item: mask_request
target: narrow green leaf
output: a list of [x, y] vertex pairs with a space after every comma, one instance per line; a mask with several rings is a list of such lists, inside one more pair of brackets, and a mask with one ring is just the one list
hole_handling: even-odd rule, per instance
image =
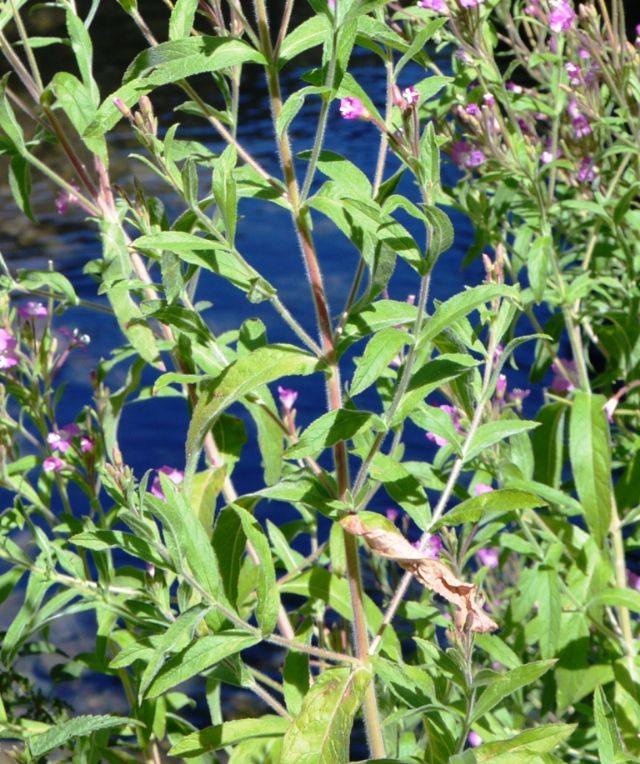
[[540, 640], [541, 657], [547, 659], [557, 656], [560, 637], [562, 606], [559, 584], [559, 576], [558, 571], [547, 567], [539, 567], [536, 578], [536, 600], [538, 604], [538, 617], [543, 625]]
[[212, 726], [188, 735], [184, 737], [169, 750], [169, 756], [186, 758], [198, 756], [213, 751], [253, 738], [270, 738], [285, 735], [289, 722], [281, 716], [265, 715], [256, 719], [243, 719], [230, 721], [223, 724]]
[[515, 299], [519, 293], [516, 287], [499, 284], [485, 284], [470, 288], [465, 291], [454, 296], [438, 306], [433, 315], [425, 321], [423, 330], [419, 339], [419, 346], [422, 347], [447, 328], [483, 305], [498, 297]]
[[162, 667], [149, 687], [146, 697], [155, 698], [175, 686], [199, 674], [229, 656], [251, 647], [260, 642], [260, 638], [240, 631], [229, 631], [198, 638], [194, 643], [173, 657]]
[[85, 132], [87, 136], [102, 135], [113, 127], [121, 118], [121, 114], [114, 104], [114, 99], [119, 98], [129, 107], [133, 107], [142, 96], [163, 85], [173, 83], [194, 75], [226, 69], [238, 64], [251, 62], [265, 64], [264, 56], [242, 40], [231, 38], [218, 38], [202, 35], [164, 43], [140, 53], [127, 70], [123, 86], [106, 98], [100, 107], [94, 120]]
[[640, 613], [640, 592], [630, 588], [623, 589], [621, 588], [610, 588], [594, 596], [588, 603], [587, 607], [607, 606], [622, 607]]
[[308, 654], [297, 652], [293, 649], [288, 652], [284, 662], [283, 673], [283, 683], [284, 695], [288, 711], [293, 715], [298, 715], [301, 711], [304, 699], [308, 692], [310, 683], [309, 664], [309, 658]]
[[412, 343], [413, 339], [407, 332], [394, 328], [386, 328], [374, 335], [368, 343], [362, 357], [356, 360], [356, 370], [349, 391], [351, 396], [357, 395], [376, 382], [384, 370], [406, 344]]
[[475, 496], [462, 502], [456, 506], [434, 525], [433, 530], [446, 526], [459, 525], [466, 522], [479, 522], [486, 513], [500, 513], [547, 506], [546, 502], [537, 495], [526, 491], [511, 489], [498, 489], [493, 491]]
[[327, 669], [319, 676], [305, 698], [300, 713], [288, 729], [283, 742], [283, 750], [281, 764], [345, 764], [349, 759], [349, 739], [354, 718], [371, 678], [370, 670], [363, 668], [352, 669], [344, 668]]
[[600, 686], [595, 689], [593, 703], [597, 737], [599, 758], [601, 764], [613, 764], [621, 760], [617, 757], [623, 753], [622, 745], [614, 713], [607, 700], [602, 688]]
[[284, 66], [287, 62], [300, 53], [305, 52], [314, 47], [319, 45], [323, 45], [332, 32], [329, 20], [324, 14], [317, 14], [299, 24], [285, 37], [279, 51], [279, 59], [278, 63], [280, 67]]
[[374, 428], [383, 429], [383, 423], [378, 416], [370, 412], [348, 409], [339, 409], [326, 413], [312, 423], [302, 434], [298, 442], [286, 449], [283, 455], [288, 458], [300, 458], [306, 456], [316, 456], [324, 449], [332, 446], [341, 441], [347, 441], [359, 433]]
[[[481, 746], [474, 751], [478, 764], [500, 761], [500, 764], [508, 764], [512, 762], [519, 764], [530, 761], [542, 761], [535, 755], [548, 753], [560, 743], [567, 739], [576, 730], [577, 724], [564, 724], [563, 723], [541, 725], [508, 739], [490, 742]], [[523, 754], [524, 758], [519, 758], [518, 754]]]
[[256, 577], [256, 586], [258, 602], [256, 612], [256, 617], [264, 636], [267, 636], [273, 632], [277, 621], [280, 604], [279, 590], [276, 584], [275, 570], [270, 547], [267, 539], [261, 527], [255, 518], [246, 510], [236, 504], [231, 507], [240, 519], [244, 533], [255, 549], [260, 560], [259, 564], [254, 566]]
[[605, 397], [580, 391], [575, 394], [570, 417], [570, 430], [569, 449], [575, 484], [579, 499], [584, 511], [586, 522], [598, 545], [602, 548], [611, 523], [612, 498], [611, 487], [611, 459], [609, 443], [609, 430], [604, 409]]
[[479, 697], [474, 709], [472, 721], [476, 721], [480, 719], [496, 705], [519, 689], [533, 682], [549, 670], [555, 663], [554, 659], [529, 663], [513, 669], [507, 673], [496, 678], [492, 682]]
[[502, 420], [487, 422], [479, 427], [469, 444], [466, 456], [467, 460], [470, 460], [492, 446], [501, 442], [511, 436], [519, 434], [538, 427], [540, 423], [533, 421], [525, 421], [514, 419], [502, 419]]
[[40, 757], [68, 743], [72, 740], [79, 737], [85, 737], [97, 731], [127, 724], [136, 724], [136, 721], [128, 718], [106, 715], [98, 715], [94, 716], [82, 715], [57, 724], [45, 732], [28, 739], [28, 745], [31, 755], [35, 757]]
[[189, 37], [194, 23], [195, 15], [198, 5], [198, 0], [176, 0], [171, 15], [169, 22], [169, 40], [177, 40]]
[[249, 355], [239, 358], [226, 369], [200, 398], [195, 407], [187, 436], [185, 481], [188, 485], [195, 471], [204, 437], [221, 413], [233, 403], [262, 385], [279, 379], [284, 376], [309, 375], [319, 368], [319, 363], [315, 357], [292, 346], [284, 345], [274, 345], [259, 348]]
[[548, 234], [537, 238], [530, 247], [527, 260], [527, 272], [529, 277], [529, 281], [535, 298], [538, 303], [542, 301], [546, 287], [546, 280], [551, 256], [552, 240]]

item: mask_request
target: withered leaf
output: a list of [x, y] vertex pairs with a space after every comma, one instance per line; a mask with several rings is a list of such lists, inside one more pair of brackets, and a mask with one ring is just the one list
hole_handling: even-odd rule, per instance
[[349, 515], [340, 521], [346, 531], [363, 538], [372, 551], [381, 556], [392, 560], [411, 573], [427, 588], [445, 598], [457, 608], [455, 620], [458, 629], [484, 633], [496, 630], [498, 626], [482, 608], [482, 600], [476, 586], [459, 580], [446, 565], [436, 560], [430, 559], [411, 545], [408, 541], [389, 520], [376, 513], [370, 512], [362, 512], [357, 515]]

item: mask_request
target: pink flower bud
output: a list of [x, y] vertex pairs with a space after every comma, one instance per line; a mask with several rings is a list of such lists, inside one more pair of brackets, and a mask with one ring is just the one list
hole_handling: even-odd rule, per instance
[[285, 413], [291, 412], [298, 396], [298, 392], [292, 389], [289, 389], [278, 386], [277, 390], [279, 399]]

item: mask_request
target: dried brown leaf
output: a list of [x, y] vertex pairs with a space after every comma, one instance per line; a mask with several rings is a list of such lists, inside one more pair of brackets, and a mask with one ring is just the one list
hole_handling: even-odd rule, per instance
[[457, 608], [456, 617], [456, 625], [459, 630], [484, 633], [496, 630], [498, 626], [482, 608], [482, 599], [475, 585], [461, 581], [441, 562], [430, 559], [411, 545], [394, 526], [379, 515], [372, 513], [361, 513], [361, 515], [350, 515], [342, 519], [341, 523], [347, 532], [363, 537], [368, 546], [378, 555], [393, 560], [403, 568], [413, 574], [424, 586], [448, 600]]

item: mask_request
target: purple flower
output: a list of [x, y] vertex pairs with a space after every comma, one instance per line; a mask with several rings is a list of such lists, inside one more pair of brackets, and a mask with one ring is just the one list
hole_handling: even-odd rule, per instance
[[571, 62], [566, 62], [565, 67], [570, 84], [575, 85], [580, 85], [582, 80], [582, 71], [580, 66], [575, 64]]
[[481, 745], [483, 741], [482, 737], [474, 731], [470, 731], [467, 738], [467, 741], [470, 747], [477, 747]]
[[613, 422], [613, 415], [618, 404], [619, 400], [616, 396], [612, 396], [614, 397], [609, 398], [605, 404], [604, 409], [606, 413], [609, 423]]
[[80, 435], [80, 429], [77, 424], [71, 423], [59, 429], [50, 432], [47, 437], [47, 441], [53, 450], [57, 450], [64, 454], [71, 446], [73, 437]]
[[457, 141], [452, 144], [451, 151], [451, 155], [452, 159], [457, 166], [461, 168], [472, 169], [481, 165], [486, 161], [486, 157], [482, 150], [465, 141]]
[[444, 0], [419, 0], [418, 5], [420, 7], [437, 12], [443, 14], [448, 14], [448, 10]]
[[360, 100], [355, 97], [346, 97], [341, 99], [339, 110], [341, 115], [344, 119], [351, 120], [363, 118], [367, 115], [366, 109]]
[[[68, 212], [69, 205], [76, 204], [79, 202], [79, 197], [70, 191], [63, 189], [59, 191], [56, 197], [55, 203], [58, 214], [63, 215]], [[76, 183], [72, 181], [69, 185], [78, 192], [79, 188]]]
[[636, 591], [640, 591], [640, 577], [631, 571], [627, 569], [627, 575], [628, 583], [629, 587], [636, 590]]
[[17, 365], [19, 361], [15, 352], [17, 345], [17, 340], [6, 330], [0, 327], [0, 370], [12, 368]]
[[550, 387], [550, 389], [557, 393], [569, 392], [573, 390], [577, 387], [577, 369], [575, 361], [566, 359], [559, 359], [562, 363], [563, 368], [566, 373], [563, 374], [558, 363], [554, 361], [551, 368], [554, 374]]
[[515, 388], [511, 391], [507, 395], [508, 400], [517, 404], [520, 405], [524, 399], [530, 395], [531, 391], [530, 389], [525, 389]]
[[417, 103], [419, 99], [419, 93], [417, 89], [413, 86], [409, 86], [402, 91], [402, 96], [408, 105], [413, 105]]
[[579, 182], [584, 183], [590, 183], [594, 181], [597, 173], [594, 163], [590, 157], [583, 157], [582, 159], [576, 176]]
[[466, 114], [473, 116], [478, 116], [480, 113], [480, 108], [478, 104], [474, 103], [468, 103], [465, 109]]
[[387, 519], [394, 523], [396, 522], [399, 516], [399, 511], [395, 508], [389, 508], [385, 510], [385, 515]]
[[58, 472], [63, 469], [65, 465], [64, 461], [57, 456], [53, 455], [48, 457], [43, 460], [43, 468], [45, 472], [49, 473], [54, 472]]
[[499, 549], [492, 547], [478, 549], [476, 554], [482, 565], [492, 569], [497, 568], [499, 564]]
[[173, 467], [167, 466], [166, 465], [157, 470], [150, 490], [153, 495], [164, 500], [165, 497], [160, 480], [160, 473], [166, 475], [170, 481], [179, 486], [184, 481], [184, 472]]
[[29, 301], [17, 307], [18, 314], [22, 319], [37, 318], [45, 318], [49, 315], [48, 308], [41, 302]]
[[421, 549], [426, 557], [431, 560], [436, 560], [438, 559], [443, 548], [443, 544], [442, 541], [438, 535], [430, 535], [426, 541], [417, 540], [411, 544], [415, 549]]
[[496, 395], [499, 400], [503, 399], [505, 395], [507, 387], [507, 380], [506, 375], [500, 374], [497, 381], [496, 386]]
[[298, 392], [292, 389], [289, 389], [279, 386], [277, 388], [279, 399], [285, 413], [291, 412], [298, 396]]
[[94, 441], [90, 437], [82, 435], [80, 439], [80, 449], [82, 453], [87, 453], [93, 451], [94, 447]]
[[518, 95], [523, 93], [523, 87], [512, 81], [508, 81], [506, 84], [506, 89], [509, 91], [514, 93]]
[[461, 7], [464, 8], [470, 8], [479, 6], [485, 0], [458, 0]]
[[551, 0], [551, 7], [554, 9], [548, 14], [547, 21], [551, 30], [556, 33], [564, 33], [570, 30], [574, 23], [576, 15], [568, 0]]
[[495, 105], [495, 99], [494, 95], [488, 92], [483, 94], [483, 101], [485, 105], [491, 108]]
[[483, 483], [477, 483], [474, 488], [474, 493], [475, 491], [476, 496], [482, 495], [493, 491], [494, 490], [491, 485]]

